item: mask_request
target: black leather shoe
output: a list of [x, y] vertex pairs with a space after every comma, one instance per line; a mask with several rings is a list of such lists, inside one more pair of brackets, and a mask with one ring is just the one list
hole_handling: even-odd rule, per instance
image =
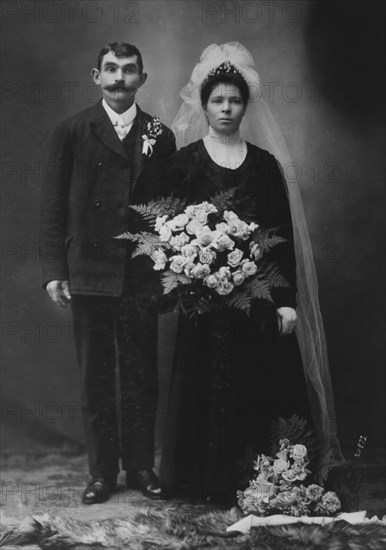
[[87, 505], [106, 502], [110, 498], [111, 494], [116, 488], [116, 477], [93, 477], [85, 489], [82, 496], [82, 502]]
[[139, 489], [145, 497], [155, 500], [160, 500], [169, 498], [169, 495], [167, 493], [166, 488], [161, 485], [158, 478], [152, 470], [142, 470], [135, 472], [128, 475], [126, 483], [127, 487], [130, 488]]

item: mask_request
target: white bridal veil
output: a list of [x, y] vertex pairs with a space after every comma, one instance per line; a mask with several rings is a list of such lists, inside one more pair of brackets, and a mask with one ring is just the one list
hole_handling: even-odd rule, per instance
[[260, 78], [254, 67], [254, 63], [251, 53], [238, 42], [232, 42], [218, 46], [214, 43], [203, 51], [200, 61], [194, 68], [189, 83], [180, 91], [183, 102], [172, 126], [176, 136], [178, 147], [185, 146], [204, 137], [208, 131], [208, 124], [200, 101], [200, 89], [209, 72], [228, 60], [241, 74], [247, 83], [250, 91], [249, 103], [241, 128], [241, 134], [244, 139], [272, 153], [281, 165], [287, 188], [294, 231], [294, 242], [297, 266], [298, 306], [298, 322], [296, 331], [301, 352], [315, 428], [319, 439], [326, 449], [333, 448], [335, 459], [341, 460], [342, 456], [337, 436], [335, 411], [325, 336], [319, 305], [317, 280], [310, 239], [297, 180], [289, 174], [293, 164], [283, 135], [268, 106], [261, 96]]

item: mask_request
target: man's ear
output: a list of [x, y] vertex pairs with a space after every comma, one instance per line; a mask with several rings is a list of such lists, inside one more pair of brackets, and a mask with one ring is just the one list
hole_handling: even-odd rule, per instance
[[148, 74], [143, 72], [141, 75], [141, 81], [139, 87], [143, 85], [146, 81], [148, 76]]
[[93, 68], [91, 72], [91, 75], [93, 80], [96, 85], [100, 85], [100, 73], [98, 69], [97, 68]]

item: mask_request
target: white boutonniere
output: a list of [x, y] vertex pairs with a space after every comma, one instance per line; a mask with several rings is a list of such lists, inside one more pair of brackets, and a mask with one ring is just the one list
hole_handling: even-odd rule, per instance
[[147, 123], [147, 130], [146, 134], [142, 135], [143, 142], [143, 146], [142, 153], [149, 157], [153, 154], [153, 147], [156, 143], [157, 137], [163, 133], [163, 130], [161, 122], [159, 118], [155, 117], [151, 121]]

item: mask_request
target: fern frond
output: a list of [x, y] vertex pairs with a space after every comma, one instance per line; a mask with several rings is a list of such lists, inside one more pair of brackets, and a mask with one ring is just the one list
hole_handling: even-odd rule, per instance
[[266, 278], [269, 283], [271, 288], [284, 287], [289, 287], [291, 286], [282, 274], [279, 267], [276, 263], [266, 262], [259, 262], [263, 264], [262, 266], [262, 270], [258, 272], [261, 273]]
[[234, 307], [248, 314], [250, 313], [250, 310], [252, 302], [252, 297], [249, 293], [245, 292], [242, 293], [240, 292], [231, 297], [228, 302], [229, 306]]
[[136, 240], [138, 244], [131, 256], [131, 259], [141, 255], [151, 256], [153, 253], [159, 246], [160, 241], [158, 236], [154, 234], [146, 232], [141, 232], [136, 235]]
[[146, 204], [134, 205], [128, 206], [146, 220], [150, 222], [154, 222], [157, 217], [165, 215], [173, 216], [184, 209], [187, 200], [177, 198], [171, 195], [169, 197], [153, 200]]
[[270, 285], [269, 281], [261, 280], [256, 276], [248, 285], [251, 295], [252, 299], [265, 299], [271, 302], [273, 302], [270, 291]]
[[211, 197], [210, 198], [210, 202], [220, 211], [226, 210], [229, 208], [234, 207], [234, 195], [237, 189], [238, 188], [234, 187], [224, 191], [222, 191]]
[[139, 233], [134, 234], [126, 231], [126, 232], [123, 233], [113, 238], [118, 239], [124, 239], [128, 240], [132, 242], [135, 242], [139, 240], [141, 236], [141, 234]]
[[255, 230], [254, 235], [254, 239], [260, 246], [263, 252], [268, 252], [277, 245], [288, 241], [287, 240], [275, 234], [278, 228], [272, 228], [268, 229], [259, 227], [259, 228]]
[[178, 274], [170, 270], [163, 274], [161, 281], [164, 289], [164, 295], [169, 293], [176, 288], [181, 284], [190, 284], [191, 280], [186, 275], [182, 274]]
[[132, 242], [136, 242], [137, 246], [134, 251], [131, 255], [131, 259], [141, 255], [150, 256], [159, 245], [159, 238], [157, 235], [147, 232], [142, 231], [138, 233], [133, 234], [129, 232], [125, 232], [114, 238], [119, 239], [126, 239]]
[[138, 241], [155, 245], [159, 245], [160, 244], [160, 240], [159, 236], [153, 233], [142, 231], [138, 234], [139, 236]]
[[140, 243], [131, 255], [132, 259], [139, 256], [151, 256], [153, 253], [156, 247], [152, 244], [146, 243]]

